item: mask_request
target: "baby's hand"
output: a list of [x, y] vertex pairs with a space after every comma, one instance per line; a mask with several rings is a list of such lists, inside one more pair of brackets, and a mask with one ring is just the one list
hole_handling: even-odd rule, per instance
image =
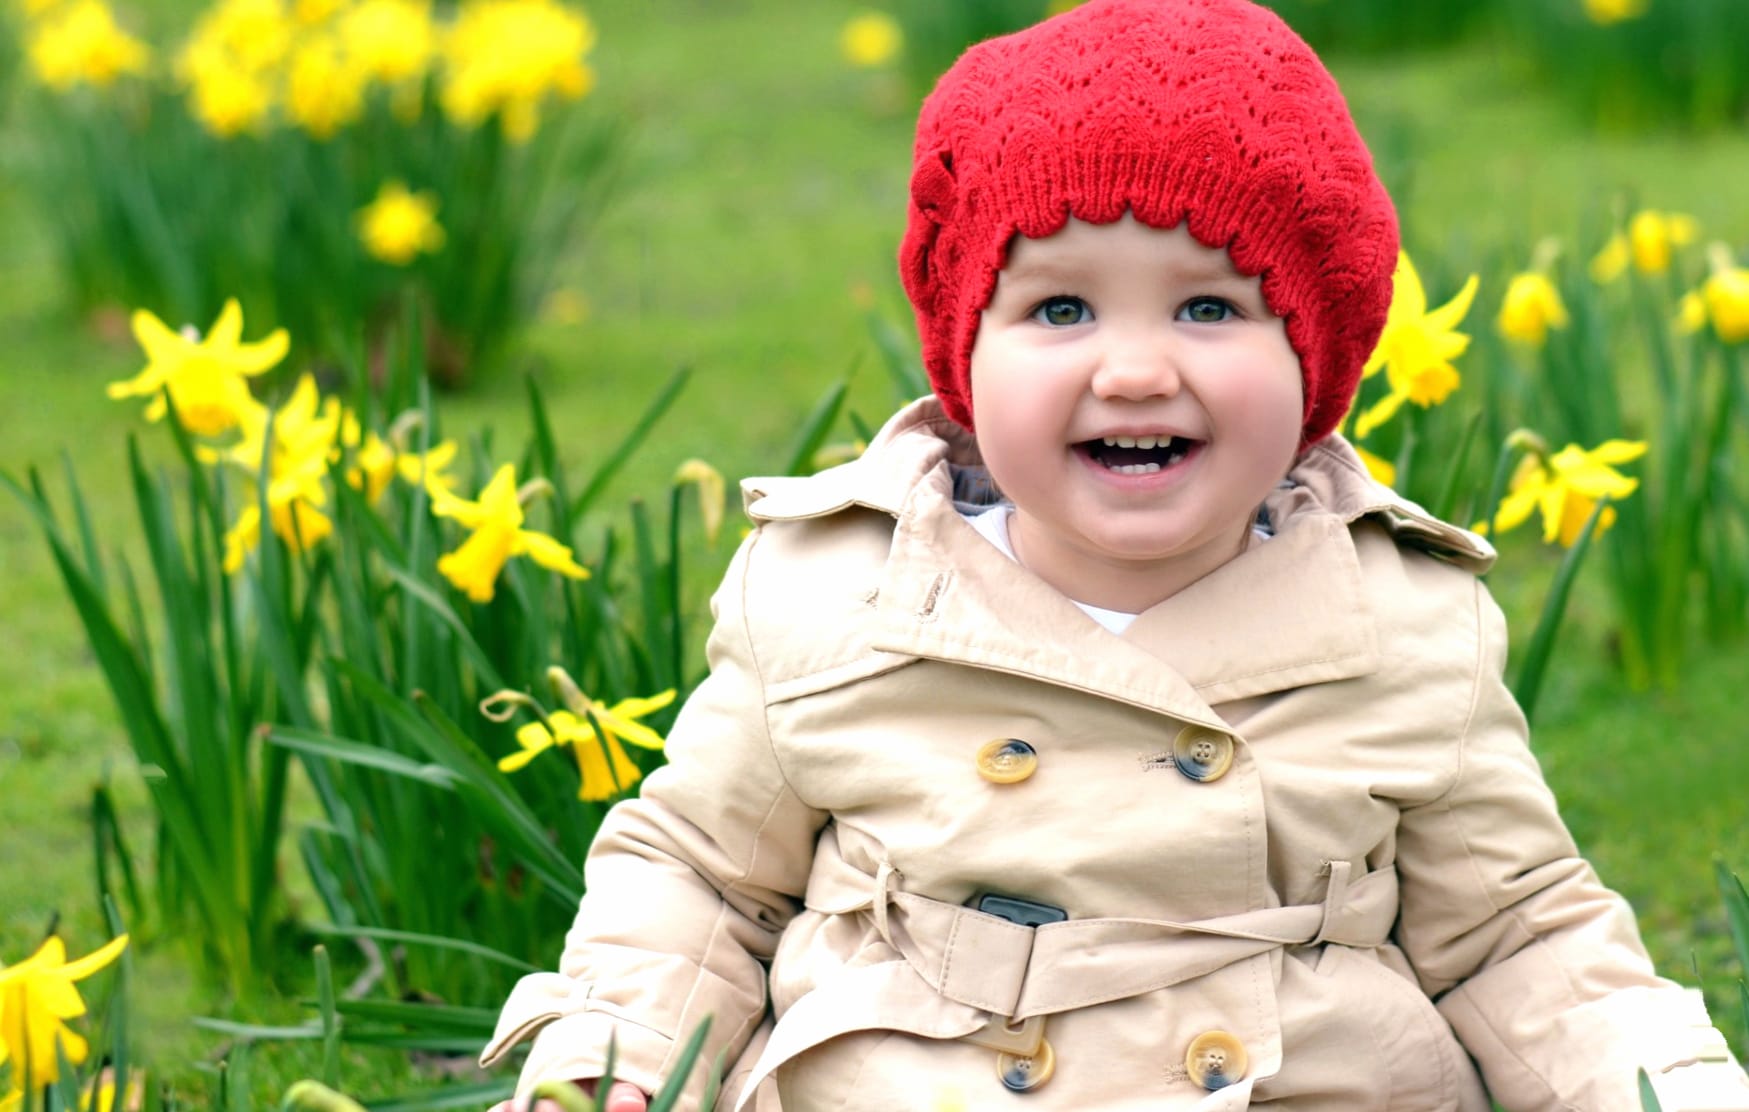
[[[649, 1097], [628, 1082], [616, 1082], [611, 1089], [606, 1103], [605, 1112], [645, 1112]], [[493, 1106], [488, 1112], [567, 1112], [559, 1100], [549, 1097], [542, 1097], [531, 1102], [527, 1096], [519, 1096]], [[596, 1079], [590, 1079], [574, 1082], [583, 1095], [593, 1101], [596, 1087]]]

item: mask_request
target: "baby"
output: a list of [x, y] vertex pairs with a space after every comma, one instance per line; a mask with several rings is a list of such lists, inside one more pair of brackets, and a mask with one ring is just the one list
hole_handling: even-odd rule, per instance
[[1563, 828], [1503, 679], [1503, 620], [1480, 580], [1492, 550], [1372, 481], [1337, 429], [1386, 318], [1398, 245], [1395, 215], [1331, 76], [1276, 16], [1243, 0], [1094, 0], [1026, 31], [972, 47], [941, 80], [919, 119], [901, 266], [935, 393], [895, 415], [860, 460], [813, 477], [746, 483], [752, 531], [716, 594], [709, 674], [673, 726], [668, 764], [607, 818], [588, 860], [586, 894], [557, 972], [526, 977], [506, 1006], [486, 1062], [538, 1031], [522, 1080], [600, 1078], [610, 1035], [618, 1048], [613, 1110], [642, 1108], [699, 1022], [712, 1019], [705, 1057], [729, 1063], [720, 1107], [768, 1110], [968, 1108], [1402, 1110], [1636, 1110], [1643, 1067], [1670, 1109], [1749, 1109], [1749, 1088], [1694, 994], [1654, 975], [1624, 901], [1601, 886]]

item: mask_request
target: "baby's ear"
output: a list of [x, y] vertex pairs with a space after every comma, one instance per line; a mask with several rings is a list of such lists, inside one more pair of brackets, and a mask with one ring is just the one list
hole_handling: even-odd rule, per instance
[[914, 301], [934, 301], [932, 289], [930, 263], [937, 239], [943, 227], [952, 221], [958, 198], [957, 184], [952, 172], [952, 153], [943, 149], [922, 153], [915, 162], [910, 184], [910, 217], [899, 261], [902, 280]]

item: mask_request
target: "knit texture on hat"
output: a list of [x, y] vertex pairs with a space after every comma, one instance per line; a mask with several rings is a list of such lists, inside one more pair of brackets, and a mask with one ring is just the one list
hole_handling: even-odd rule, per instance
[[1144, 224], [1167, 229], [1185, 221], [1198, 242], [1227, 250], [1239, 273], [1260, 276], [1262, 292], [1300, 359], [1305, 389], [1302, 446], [1329, 434], [1345, 415], [1387, 315], [1398, 248], [1397, 218], [1335, 83], [1309, 47], [1272, 13], [1245, 0], [1094, 0], [1024, 31], [972, 46], [944, 76], [923, 105], [917, 129], [907, 230], [900, 251], [901, 276], [916, 313], [926, 369], [947, 414], [973, 429], [968, 359], [1013, 235], [1042, 238], [1062, 229], [1070, 215], [1091, 223], [1112, 223], [1129, 210]]

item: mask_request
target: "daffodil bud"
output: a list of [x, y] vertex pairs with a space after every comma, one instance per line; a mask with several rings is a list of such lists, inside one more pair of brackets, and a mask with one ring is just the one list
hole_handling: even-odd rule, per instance
[[1506, 440], [1507, 446], [1518, 451], [1525, 452], [1541, 457], [1547, 457], [1549, 453], [1547, 441], [1535, 431], [1527, 428], [1519, 428], [1510, 433]]
[[557, 1081], [549, 1080], [538, 1083], [531, 1092], [531, 1103], [543, 1099], [551, 1100], [559, 1105], [566, 1112], [593, 1112], [594, 1102], [589, 1100], [575, 1083], [563, 1080]]
[[698, 487], [701, 515], [708, 543], [715, 544], [723, 520], [726, 497], [724, 478], [718, 470], [703, 460], [694, 458], [681, 463], [674, 477], [675, 484], [695, 483]]
[[363, 1106], [350, 1097], [312, 1079], [305, 1079], [294, 1083], [287, 1089], [282, 1100], [282, 1112], [366, 1112]]
[[586, 715], [590, 709], [590, 701], [564, 668], [555, 665], [548, 668], [547, 679], [556, 697], [573, 713], [580, 716]]
[[554, 493], [555, 489], [552, 483], [544, 477], [535, 477], [522, 484], [517, 490], [517, 501], [519, 505], [526, 506], [536, 498], [550, 496]]

